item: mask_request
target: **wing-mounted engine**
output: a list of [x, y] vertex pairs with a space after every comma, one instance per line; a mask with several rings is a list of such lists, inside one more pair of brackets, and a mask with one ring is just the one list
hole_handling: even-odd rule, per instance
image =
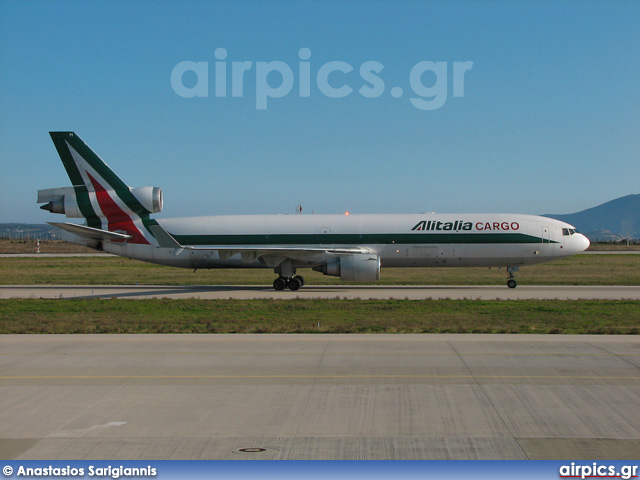
[[321, 272], [325, 275], [338, 276], [344, 281], [366, 282], [379, 280], [380, 276], [380, 256], [372, 254], [353, 254], [349, 255], [342, 255], [322, 265], [313, 268], [313, 270]]

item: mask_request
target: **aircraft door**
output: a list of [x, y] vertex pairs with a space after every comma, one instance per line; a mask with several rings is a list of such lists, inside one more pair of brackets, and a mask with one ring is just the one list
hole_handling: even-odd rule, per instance
[[[551, 241], [550, 238], [550, 227], [546, 226], [542, 226], [542, 242], [543, 246], [545, 246], [549, 245]], [[546, 251], [546, 247], [542, 247], [545, 249]]]

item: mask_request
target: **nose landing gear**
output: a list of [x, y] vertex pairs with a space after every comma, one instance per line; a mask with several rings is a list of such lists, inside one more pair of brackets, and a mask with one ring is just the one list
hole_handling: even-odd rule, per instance
[[507, 267], [507, 271], [509, 275], [509, 278], [507, 282], [507, 286], [512, 289], [517, 287], [517, 282], [516, 282], [514, 273], [518, 271], [520, 267]]

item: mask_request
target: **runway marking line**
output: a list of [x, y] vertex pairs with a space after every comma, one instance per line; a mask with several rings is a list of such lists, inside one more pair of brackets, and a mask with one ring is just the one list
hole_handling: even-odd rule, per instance
[[[40, 353], [36, 352], [26, 352], [22, 353], [14, 352], [12, 353], [0, 353], [0, 356], [120, 356], [127, 355], [131, 356], [160, 355], [208, 356], [239, 355], [245, 356], [250, 355], [320, 355], [324, 353], [320, 352], [71, 352], [67, 353], [45, 352]], [[538, 353], [516, 352], [503, 353], [491, 352], [467, 352], [459, 355], [488, 356], [578, 356], [603, 357], [640, 356], [640, 353], [622, 353], [618, 354], [610, 353]], [[431, 352], [427, 353], [419, 352], [330, 352], [325, 354], [329, 356], [346, 355], [351, 355], [356, 356], [361, 355], [390, 356], [457, 356], [460, 354], [453, 352]]]
[[457, 378], [514, 379], [566, 379], [593, 380], [640, 380], [640, 376], [611, 377], [607, 376], [587, 376], [523, 375], [401, 375], [374, 374], [370, 375], [121, 375], [87, 376], [80, 375], [60, 376], [56, 375], [48, 376], [0, 376], [0, 380], [45, 380], [54, 379], [58, 380], [65, 379], [71, 380], [78, 379], [316, 379], [321, 378], [329, 379], [376, 378], [428, 378], [453, 379]]

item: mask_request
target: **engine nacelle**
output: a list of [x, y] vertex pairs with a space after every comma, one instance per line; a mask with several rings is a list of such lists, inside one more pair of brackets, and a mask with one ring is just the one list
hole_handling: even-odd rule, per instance
[[52, 213], [64, 214], [69, 218], [83, 218], [84, 216], [80, 210], [73, 187], [64, 187], [60, 188], [48, 189], [38, 191], [38, 203], [49, 202], [46, 204], [39, 207]]
[[[63, 187], [61, 188], [47, 189], [38, 191], [38, 203], [49, 202], [39, 208], [46, 210], [52, 213], [63, 214], [70, 218], [85, 218], [78, 204], [75, 192], [73, 187]], [[139, 187], [129, 190], [143, 208], [138, 207], [135, 211], [138, 215], [144, 215], [150, 213], [157, 213], [163, 210], [163, 199], [162, 190], [158, 187]], [[99, 205], [95, 192], [87, 192], [88, 199], [90, 205]], [[114, 199], [118, 197], [117, 193], [113, 191], [108, 191], [109, 195]]]
[[320, 271], [325, 275], [336, 276], [340, 276], [341, 280], [346, 281], [366, 282], [379, 280], [380, 276], [380, 256], [372, 254], [353, 254], [340, 256], [320, 266], [312, 268], [313, 270]]
[[163, 207], [163, 197], [161, 188], [157, 187], [139, 187], [131, 189], [131, 192], [146, 210], [151, 213], [158, 213], [162, 211]]

